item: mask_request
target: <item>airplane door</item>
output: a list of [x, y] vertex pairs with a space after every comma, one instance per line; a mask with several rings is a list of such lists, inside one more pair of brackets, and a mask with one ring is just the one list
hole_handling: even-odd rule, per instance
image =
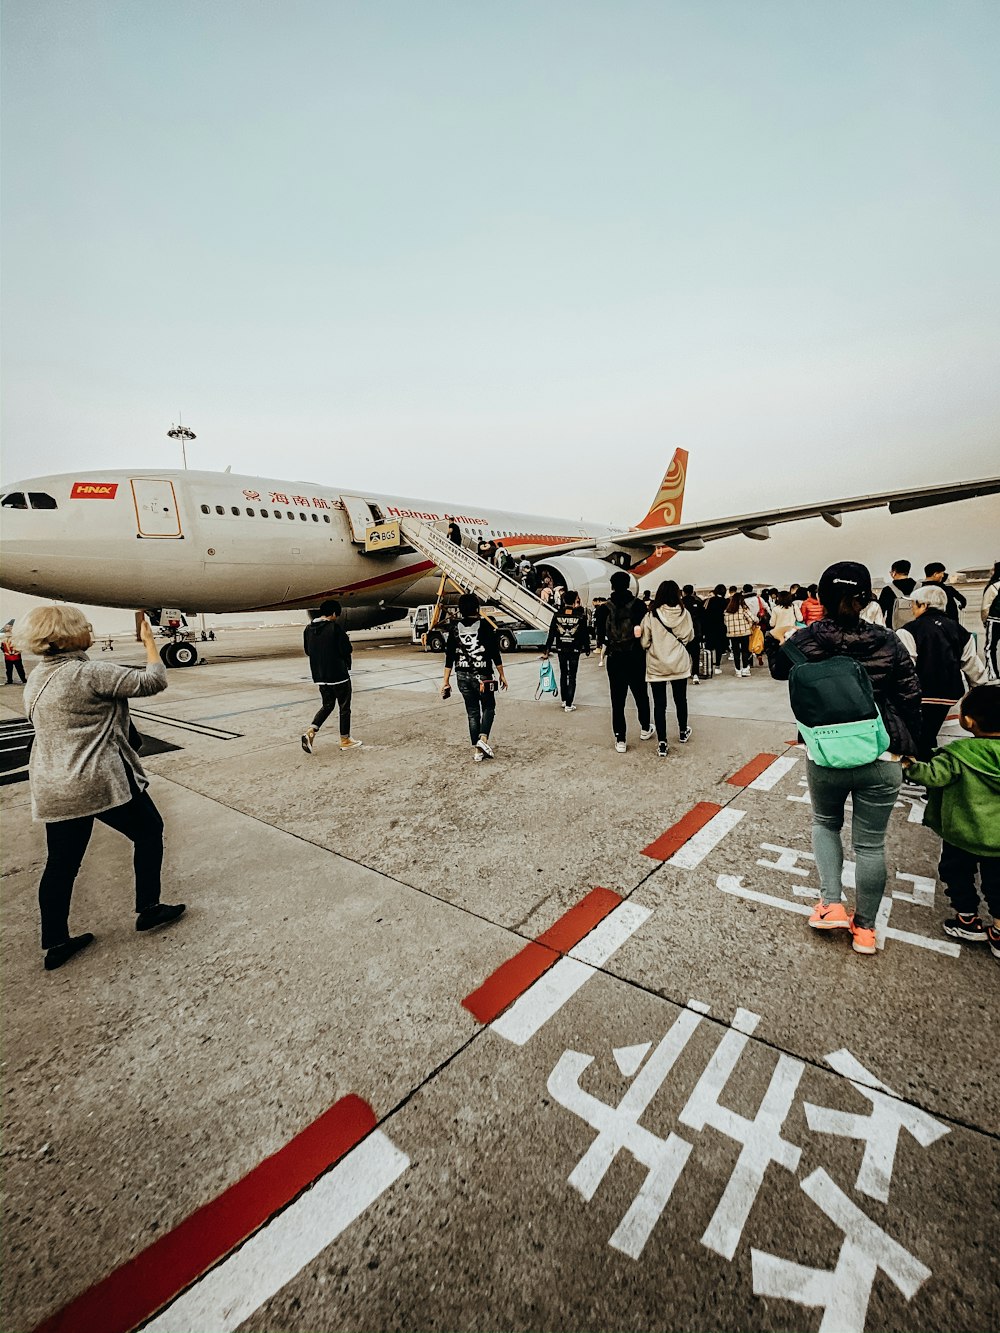
[[367, 527], [378, 521], [378, 515], [374, 512], [371, 503], [361, 497], [342, 495], [340, 499], [349, 520], [353, 542], [361, 544], [365, 543]]
[[144, 538], [177, 539], [183, 537], [173, 485], [171, 481], [146, 478], [134, 478], [131, 482], [139, 536]]

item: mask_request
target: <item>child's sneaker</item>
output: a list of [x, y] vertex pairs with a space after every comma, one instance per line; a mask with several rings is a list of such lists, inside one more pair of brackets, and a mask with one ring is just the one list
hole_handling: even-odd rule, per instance
[[808, 925], [816, 929], [828, 930], [835, 929], [851, 929], [851, 921], [842, 902], [825, 905], [821, 901], [816, 904], [808, 921]]
[[692, 730], [689, 726], [680, 730], [679, 737], [680, 743], [687, 743], [690, 739], [692, 734]]
[[668, 745], [666, 741], [662, 741], [658, 743], [658, 757], [665, 758], [668, 754]]
[[1000, 959], [1000, 929], [992, 925], [987, 927], [986, 932], [991, 952], [994, 958]]
[[855, 952], [867, 955], [875, 955], [877, 948], [874, 928], [864, 928], [854, 925], [853, 915], [849, 921], [852, 937], [852, 946]]
[[312, 754], [316, 731], [310, 727], [301, 737], [301, 747], [306, 754]]
[[341, 750], [347, 750], [353, 748], [359, 747], [363, 744], [361, 741], [351, 737], [341, 737], [340, 744]]
[[978, 915], [968, 915], [959, 913], [955, 917], [943, 922], [942, 929], [946, 935], [968, 942], [985, 942], [987, 938], [987, 930]]

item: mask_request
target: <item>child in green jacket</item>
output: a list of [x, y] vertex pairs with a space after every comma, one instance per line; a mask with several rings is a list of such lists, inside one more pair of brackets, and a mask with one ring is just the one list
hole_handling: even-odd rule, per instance
[[[956, 916], [942, 924], [945, 934], [969, 942], [988, 941], [993, 957], [1000, 959], [1000, 685], [992, 683], [973, 687], [959, 704], [961, 726], [972, 734], [936, 751], [926, 763], [904, 760], [908, 778], [929, 788], [924, 823], [941, 836], [943, 847], [938, 871]], [[980, 919], [976, 877], [977, 870], [992, 922], [985, 927]]]

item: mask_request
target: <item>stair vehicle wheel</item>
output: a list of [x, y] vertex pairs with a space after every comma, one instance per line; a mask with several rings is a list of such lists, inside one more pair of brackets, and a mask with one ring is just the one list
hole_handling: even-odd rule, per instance
[[502, 630], [498, 636], [498, 645], [501, 652], [505, 653], [509, 653], [517, 651], [518, 645], [515, 635], [510, 630]]
[[444, 652], [446, 644], [444, 635], [439, 630], [432, 630], [427, 637], [427, 648], [433, 652]]

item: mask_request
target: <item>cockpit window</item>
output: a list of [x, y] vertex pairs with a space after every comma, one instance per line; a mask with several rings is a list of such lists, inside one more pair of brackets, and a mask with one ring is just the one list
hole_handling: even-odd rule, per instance
[[13, 492], [4, 496], [0, 506], [8, 508], [19, 509], [27, 509], [28, 505], [24, 493], [18, 492]]
[[53, 497], [45, 493], [29, 492], [28, 496], [31, 508], [37, 510], [49, 510], [57, 508], [57, 502]]

